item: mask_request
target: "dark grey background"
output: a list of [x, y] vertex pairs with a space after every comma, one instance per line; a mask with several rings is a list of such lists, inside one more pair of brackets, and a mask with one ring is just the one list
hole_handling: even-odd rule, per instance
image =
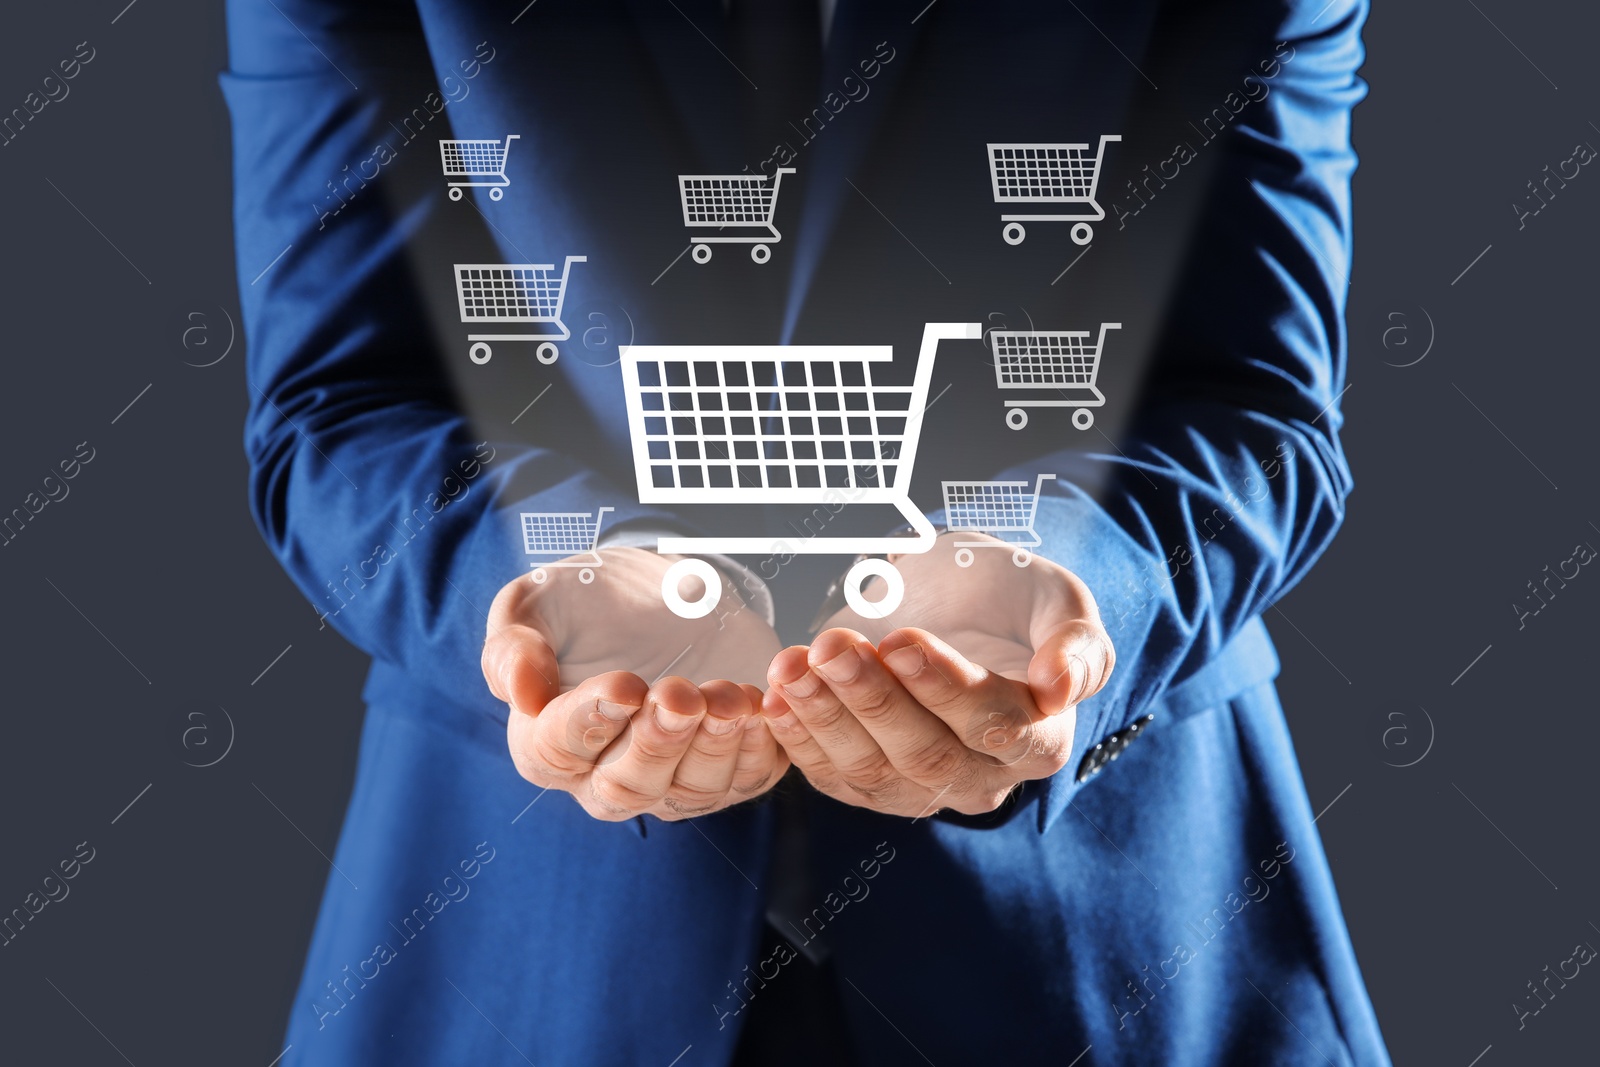
[[[0, 321], [7, 361], [0, 407], [0, 514], [9, 513], [85, 440], [96, 456], [1, 554], [0, 808], [5, 825], [0, 914], [8, 913], [84, 840], [96, 857], [0, 956], [0, 1060], [26, 1063], [267, 1064], [274, 1058], [350, 784], [365, 658], [320, 624], [264, 548], [246, 512], [241, 338], [219, 363], [238, 318], [230, 244], [228, 122], [214, 78], [225, 62], [219, 5], [99, 1], [8, 9], [0, 36], [0, 113], [8, 113], [85, 39], [96, 57], [0, 156]], [[1581, 141], [1600, 146], [1595, 11], [1553, 1], [1455, 0], [1426, 7], [1379, 4], [1366, 33], [1371, 97], [1357, 110], [1356, 251], [1345, 441], [1358, 483], [1343, 532], [1310, 579], [1267, 616], [1285, 663], [1280, 688], [1319, 822], [1380, 1020], [1397, 1062], [1496, 1066], [1593, 1056], [1600, 982], [1585, 971], [1519, 1030], [1513, 1003], [1584, 940], [1600, 946], [1600, 869], [1592, 823], [1596, 738], [1593, 679], [1600, 571], [1588, 567], [1520, 630], [1512, 605], [1584, 540], [1600, 548], [1595, 463], [1596, 252], [1600, 167], [1588, 167], [1520, 230], [1511, 204]]]

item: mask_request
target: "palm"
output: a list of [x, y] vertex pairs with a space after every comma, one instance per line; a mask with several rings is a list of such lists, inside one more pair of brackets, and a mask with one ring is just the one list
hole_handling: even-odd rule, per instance
[[[1012, 679], [1025, 680], [1038, 641], [1054, 629], [1054, 620], [1076, 607], [1062, 592], [1057, 567], [1037, 562], [1025, 569], [1014, 566], [1011, 552], [1000, 548], [975, 550], [972, 566], [963, 568], [954, 563], [954, 537], [946, 534], [929, 554], [900, 556], [894, 560], [906, 581], [906, 594], [901, 606], [886, 620], [864, 620], [848, 608], [833, 616], [826, 625], [855, 628], [876, 643], [900, 627], [917, 627], [937, 635], [971, 661]], [[960, 535], [962, 540], [978, 539], [972, 535]]]
[[695, 620], [680, 619], [665, 606], [660, 596], [660, 581], [672, 559], [629, 547], [601, 550], [605, 562], [589, 585], [579, 583], [577, 569], [548, 567], [549, 580], [542, 584], [527, 582], [522, 612], [549, 640], [558, 658], [561, 690], [569, 690], [589, 678], [614, 671], [627, 671], [649, 682], [669, 672], [697, 683], [720, 679], [760, 685], [764, 680], [767, 667], [780, 645], [775, 632], [754, 611], [739, 607], [735, 596], [723, 599], [734, 608]]

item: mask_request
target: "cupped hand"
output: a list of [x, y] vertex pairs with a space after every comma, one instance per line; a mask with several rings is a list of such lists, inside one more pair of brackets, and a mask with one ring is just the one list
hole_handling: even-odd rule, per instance
[[[781, 778], [789, 763], [760, 714], [760, 682], [780, 644], [772, 628], [748, 607], [691, 621], [677, 617], [661, 602], [661, 580], [673, 558], [634, 548], [601, 549], [604, 564], [585, 585], [576, 567], [546, 566], [543, 584], [522, 576], [502, 588], [490, 610], [481, 667], [491, 692], [510, 705], [507, 742], [519, 774], [539, 787], [567, 791], [593, 817], [614, 822], [647, 813], [670, 821], [715, 811], [759, 794]], [[739, 604], [738, 593], [728, 590], [723, 603]]]
[[[1087, 586], [1065, 568], [1037, 556], [1025, 567], [1014, 566], [1012, 551], [996, 539], [966, 533], [942, 535], [930, 553], [892, 558], [906, 581], [906, 599], [888, 620], [865, 620], [847, 609], [836, 615], [810, 645], [786, 648], [772, 661], [763, 708], [775, 737], [815, 788], [845, 803], [914, 819], [945, 808], [972, 815], [993, 811], [1023, 781], [1045, 778], [1062, 769], [1071, 754], [1077, 704], [1101, 690], [1114, 667], [1115, 653]], [[985, 541], [995, 546], [974, 549], [971, 567], [957, 566], [955, 541]]]

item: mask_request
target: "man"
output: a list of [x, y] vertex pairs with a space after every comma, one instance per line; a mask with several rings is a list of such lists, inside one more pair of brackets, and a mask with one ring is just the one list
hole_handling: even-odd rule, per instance
[[[544, 0], [534, 5], [240, 1], [229, 6], [240, 277], [250, 337], [252, 505], [269, 543], [326, 621], [375, 658], [356, 784], [291, 1019], [285, 1064], [416, 1063], [1387, 1063], [1272, 688], [1277, 662], [1259, 615], [1304, 574], [1336, 530], [1351, 483], [1337, 440], [1349, 247], [1350, 130], [1364, 3], [759, 3], [754, 0]], [[951, 533], [926, 554], [892, 553], [906, 599], [888, 619], [866, 619], [827, 594], [849, 560], [791, 552], [710, 560], [727, 588], [716, 612], [688, 621], [664, 609], [658, 536], [749, 531], [805, 543], [893, 527], [871, 508], [675, 507], [637, 502], [617, 344], [893, 344], [904, 372], [924, 322], [1063, 331], [1122, 323], [1102, 354], [1093, 432], [1057, 407], [1007, 430], [988, 345], [941, 344], [909, 492], [931, 512], [943, 479], [1046, 480], [1032, 523], [1040, 542], [1025, 568], [983, 546], [961, 567]], [[554, 366], [498, 341], [487, 364], [469, 358], [450, 271], [454, 263], [557, 263], [572, 254], [565, 315], [578, 326]], [[985, 164], [987, 143], [1091, 143], [1112, 134], [1095, 197], [1106, 212], [1086, 237], [1065, 221], [1005, 234]], [[676, 174], [777, 174], [786, 175], [767, 263], [732, 244], [690, 257]], [[528, 580], [517, 517], [614, 507], [592, 583], [567, 566]], [[434, 142], [516, 135], [501, 199], [448, 200]]]

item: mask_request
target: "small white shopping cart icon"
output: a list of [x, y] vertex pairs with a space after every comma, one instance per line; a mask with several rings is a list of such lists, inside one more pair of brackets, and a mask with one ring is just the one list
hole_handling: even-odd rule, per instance
[[[931, 550], [938, 533], [909, 498], [909, 486], [939, 340], [982, 338], [981, 324], [927, 323], [924, 329], [912, 385], [885, 386], [873, 382], [872, 365], [894, 360], [891, 346], [629, 346], [622, 350], [624, 383], [639, 498], [641, 502], [823, 504], [892, 504], [910, 525], [916, 537], [821, 537], [821, 528], [797, 544], [784, 537], [662, 537], [657, 546], [662, 553], [808, 554], [921, 553]], [[662, 582], [663, 600], [680, 618], [701, 618], [715, 609], [722, 592], [722, 580], [708, 563], [691, 557], [672, 564]], [[861, 616], [881, 619], [896, 609], [904, 595], [904, 580], [888, 561], [871, 557], [852, 566], [844, 584], [845, 600]], [[679, 582], [692, 574], [704, 583], [704, 594], [692, 603], [681, 595]], [[882, 578], [887, 589], [882, 599], [868, 602], [861, 589], [874, 577]]]
[[444, 177], [482, 180], [449, 181], [449, 198], [454, 201], [462, 200], [464, 187], [488, 187], [491, 200], [499, 201], [503, 196], [503, 191], [510, 183], [505, 174], [505, 165], [512, 141], [521, 136], [509, 133], [503, 140], [489, 139], [441, 139], [439, 143]]
[[493, 353], [489, 342], [506, 341], [539, 342], [535, 354], [541, 363], [551, 364], [559, 357], [559, 349], [554, 342], [567, 339], [572, 335], [560, 318], [571, 264], [586, 261], [587, 256], [567, 256], [559, 277], [554, 277], [554, 264], [456, 264], [455, 269], [461, 321], [465, 323], [496, 322], [550, 323], [554, 332], [530, 334], [469, 334], [469, 357], [477, 364], [488, 363]]
[[989, 143], [988, 150], [995, 203], [1052, 202], [1083, 205], [1078, 214], [1002, 214], [1004, 240], [1010, 245], [1021, 245], [1027, 233], [1021, 222], [1072, 222], [1071, 238], [1077, 245], [1087, 245], [1093, 237], [1092, 223], [1102, 220], [1106, 214], [1094, 199], [1106, 143], [1121, 140], [1121, 135], [1102, 135], [1093, 157], [1087, 144], [1021, 143]]
[[1028, 424], [1027, 407], [1073, 407], [1072, 422], [1081, 431], [1093, 425], [1093, 408], [1104, 405], [1105, 397], [1095, 386], [1107, 331], [1121, 328], [1121, 323], [1101, 323], [1097, 341], [1091, 345], [1088, 331], [991, 331], [998, 388], [1004, 389], [1028, 389], [1055, 388], [1057, 398], [1006, 401], [1006, 424], [1018, 431]]
[[603, 515], [615, 509], [605, 505], [592, 516], [588, 513], [520, 513], [525, 554], [532, 556], [558, 557], [554, 560], [535, 564], [530, 578], [541, 585], [548, 580], [548, 569], [579, 567], [579, 581], [586, 585], [595, 581], [594, 569], [603, 565], [603, 560], [595, 549]]
[[760, 264], [766, 263], [772, 254], [769, 245], [778, 243], [782, 236], [773, 224], [782, 175], [795, 173], [794, 168], [779, 168], [770, 179], [764, 175], [679, 175], [684, 225], [689, 228], [758, 228], [764, 232], [757, 234], [724, 234], [696, 237], [692, 253], [694, 260], [702, 264], [711, 260], [713, 243], [751, 244], [751, 259]]
[[1013, 563], [1019, 567], [1026, 567], [1033, 559], [1030, 550], [1042, 543], [1034, 528], [1038, 504], [1045, 480], [1055, 479], [1053, 474], [1040, 474], [1031, 494], [1026, 481], [942, 482], [947, 527], [951, 532], [989, 533], [1000, 540], [956, 541], [956, 563], [962, 567], [970, 567], [974, 561], [973, 548], [1012, 548]]

